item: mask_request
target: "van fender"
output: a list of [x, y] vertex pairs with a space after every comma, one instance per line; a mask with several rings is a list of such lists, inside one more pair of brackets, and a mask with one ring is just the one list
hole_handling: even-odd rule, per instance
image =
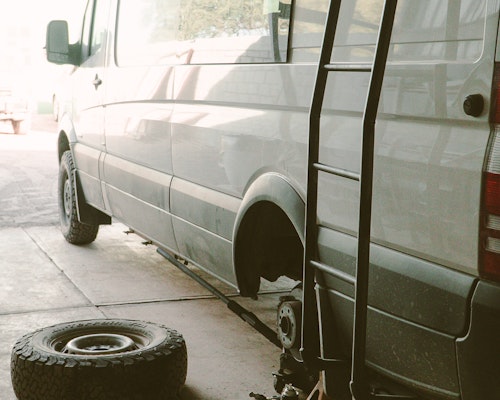
[[58, 159], [60, 160], [64, 152], [71, 149], [73, 144], [77, 142], [77, 138], [76, 133], [73, 122], [67, 113], [64, 113], [61, 117], [58, 126], [59, 135], [58, 142]]
[[286, 215], [295, 229], [303, 245], [304, 243], [305, 211], [305, 202], [303, 197], [286, 176], [276, 172], [270, 172], [262, 174], [258, 177], [248, 186], [237, 214], [235, 221], [233, 232], [233, 264], [234, 272], [239, 289], [242, 296], [255, 296], [255, 287], [248, 283], [246, 278], [245, 269], [240, 261], [244, 257], [242, 249], [241, 227], [252, 207], [262, 202], [268, 202], [272, 203], [281, 209]]

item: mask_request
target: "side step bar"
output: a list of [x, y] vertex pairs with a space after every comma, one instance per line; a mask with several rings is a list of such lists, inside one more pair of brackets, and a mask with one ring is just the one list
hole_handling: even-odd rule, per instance
[[281, 349], [282, 345], [279, 340], [276, 332], [261, 321], [256, 315], [249, 311], [239, 304], [225, 295], [212, 285], [195, 273], [169, 253], [157, 247], [157, 252], [163, 257], [187, 275], [213, 294], [215, 296], [225, 303], [228, 309], [229, 309], [265, 337], [272, 343]]

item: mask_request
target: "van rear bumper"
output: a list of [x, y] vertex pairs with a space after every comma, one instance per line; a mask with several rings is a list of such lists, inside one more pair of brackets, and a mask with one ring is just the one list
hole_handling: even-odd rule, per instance
[[495, 400], [499, 398], [500, 392], [500, 286], [482, 281], [477, 285], [472, 298], [470, 324], [468, 332], [464, 338], [457, 340], [457, 354], [459, 378], [462, 396], [462, 400]]

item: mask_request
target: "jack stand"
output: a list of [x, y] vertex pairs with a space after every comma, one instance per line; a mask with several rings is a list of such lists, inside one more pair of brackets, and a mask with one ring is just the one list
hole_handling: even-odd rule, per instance
[[256, 394], [252, 392], [248, 395], [252, 398], [259, 400], [265, 400], [280, 399], [281, 396], [266, 397], [266, 396], [260, 394]]
[[317, 384], [313, 390], [309, 395], [306, 400], [332, 400], [331, 398], [326, 395], [324, 391], [324, 387], [321, 375], [320, 378]]
[[281, 393], [283, 390], [286, 384], [290, 384], [301, 389], [303, 391], [309, 393], [315, 385], [318, 379], [318, 373], [308, 370], [305, 366], [303, 362], [298, 362], [289, 349], [280, 354], [280, 367], [278, 371], [272, 373], [274, 380], [273, 385], [277, 393]]
[[282, 391], [281, 395], [277, 395], [270, 397], [265, 396], [260, 394], [250, 393], [250, 397], [254, 398], [258, 400], [299, 400], [303, 399], [302, 393], [297, 389], [291, 385], [287, 384]]

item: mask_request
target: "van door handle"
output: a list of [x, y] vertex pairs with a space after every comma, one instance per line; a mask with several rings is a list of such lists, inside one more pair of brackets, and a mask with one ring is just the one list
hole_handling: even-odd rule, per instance
[[95, 78], [92, 83], [93, 83], [94, 86], [96, 90], [97, 90], [100, 85], [102, 84], [102, 80], [99, 78], [98, 74], [96, 74]]

